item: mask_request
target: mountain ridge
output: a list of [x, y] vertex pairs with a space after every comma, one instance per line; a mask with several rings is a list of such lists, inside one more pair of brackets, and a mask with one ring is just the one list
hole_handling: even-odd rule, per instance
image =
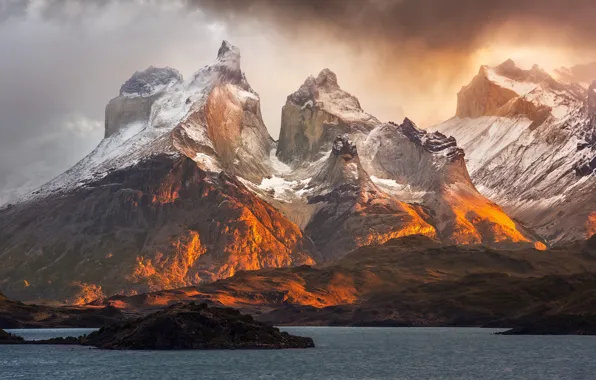
[[239, 49], [224, 40], [215, 61], [185, 80], [172, 68], [151, 68], [135, 73], [106, 108], [106, 138], [80, 163], [12, 206], [0, 210], [0, 259], [6, 264], [0, 269], [1, 287], [16, 299], [47, 298], [79, 303], [113, 294], [130, 294], [195, 285], [233, 276], [237, 271], [319, 264], [335, 260], [362, 246], [382, 244], [391, 239], [416, 234], [435, 237], [447, 243], [545, 247], [541, 239], [509, 217], [498, 206], [482, 196], [472, 184], [464, 160], [464, 153], [450, 136], [421, 130], [408, 118], [401, 124], [383, 123], [362, 109], [357, 98], [341, 89], [336, 76], [329, 68], [308, 79], [295, 93], [289, 95], [282, 113], [280, 139], [276, 143], [269, 135], [261, 117], [260, 100], [242, 72]]
[[[464, 87], [458, 96], [458, 110], [455, 117], [432, 128], [455, 137], [467, 154], [466, 160], [473, 181], [483, 194], [500, 205], [512, 216], [534, 230], [553, 244], [585, 239], [593, 233], [593, 215], [596, 210], [596, 199], [591, 196], [595, 185], [593, 172], [596, 164], [593, 141], [594, 131], [594, 92], [593, 86], [587, 90], [576, 84], [559, 82], [536, 66], [529, 70], [521, 70], [511, 60], [494, 68], [484, 66], [468, 86]], [[510, 96], [502, 101], [493, 94], [507, 92]], [[461, 112], [478, 106], [483, 112]], [[467, 93], [476, 94], [481, 104], [468, 97]]]

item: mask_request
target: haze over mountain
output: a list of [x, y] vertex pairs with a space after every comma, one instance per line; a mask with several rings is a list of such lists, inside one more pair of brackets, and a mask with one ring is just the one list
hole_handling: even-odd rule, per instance
[[578, 84], [558, 81], [536, 65], [530, 70], [522, 70], [509, 60], [496, 67], [482, 66], [477, 76], [458, 93], [457, 116], [432, 128], [454, 136], [467, 154], [467, 163], [474, 183], [485, 196], [503, 206], [507, 212], [553, 243], [566, 242], [588, 238], [595, 233], [596, 207], [594, 171], [595, 167], [596, 81], [587, 89]]

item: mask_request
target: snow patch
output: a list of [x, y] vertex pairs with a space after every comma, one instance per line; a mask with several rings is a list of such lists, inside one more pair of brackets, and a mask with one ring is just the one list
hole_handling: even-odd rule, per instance
[[538, 85], [536, 83], [528, 82], [517, 81], [498, 74], [492, 69], [487, 69], [487, 78], [491, 81], [497, 84], [501, 87], [512, 90], [521, 96], [525, 95], [529, 93], [535, 89]]

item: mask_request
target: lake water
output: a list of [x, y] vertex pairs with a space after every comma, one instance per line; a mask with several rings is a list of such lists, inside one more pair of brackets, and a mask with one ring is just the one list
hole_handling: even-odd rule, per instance
[[[351, 328], [329, 327], [296, 327], [283, 329], [291, 333], [313, 337], [317, 348], [304, 350], [214, 351], [107, 351], [80, 347], [58, 346], [0, 346], [0, 380], [23, 379], [145, 380], [184, 379], [266, 379], [277, 380], [318, 379], [339, 380], [360, 379], [457, 380], [524, 379], [531, 380], [564, 379], [575, 380], [596, 379], [596, 337], [580, 336], [499, 336], [492, 334], [499, 330], [466, 328]], [[9, 330], [30, 339], [38, 339], [87, 333], [93, 330], [44, 329], [40, 330]]]

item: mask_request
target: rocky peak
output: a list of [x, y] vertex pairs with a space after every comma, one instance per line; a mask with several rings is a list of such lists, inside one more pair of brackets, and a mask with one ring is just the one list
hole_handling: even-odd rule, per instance
[[531, 69], [527, 70], [522, 69], [517, 66], [513, 60], [509, 59], [508, 60], [497, 66], [493, 68], [494, 72], [502, 76], [506, 77], [515, 81], [539, 83], [552, 78], [549, 74], [544, 71], [538, 64], [534, 64]]
[[241, 57], [239, 48], [224, 40], [221, 46], [218, 51], [217, 60], [222, 63], [226, 65], [230, 70], [236, 71], [240, 71], [240, 63]]
[[343, 156], [347, 160], [354, 157], [358, 156], [356, 144], [350, 139], [349, 135], [345, 134], [343, 135], [338, 135], [333, 144], [332, 150], [332, 154], [336, 156]]
[[382, 123], [377, 119], [363, 110], [357, 98], [339, 87], [336, 74], [327, 68], [319, 73], [317, 77], [309, 76], [297, 91], [289, 95], [286, 103], [282, 110], [282, 118], [279, 142], [276, 155], [283, 162], [294, 165], [302, 165], [306, 161], [316, 160], [331, 149], [334, 141], [338, 135], [349, 134], [353, 140], [357, 142], [361, 140], [375, 127]]
[[453, 161], [464, 157], [464, 151], [457, 146], [457, 142], [455, 138], [450, 136], [446, 136], [439, 132], [428, 133], [428, 132], [419, 128], [410, 119], [406, 118], [400, 126], [394, 123], [389, 123], [398, 127], [397, 130], [407, 137], [411, 141], [420, 146], [430, 153], [442, 153], [449, 159]]
[[160, 68], [150, 66], [149, 68], [143, 71], [137, 71], [121, 86], [119, 95], [124, 96], [150, 96], [172, 84], [182, 82], [183, 78], [181, 74], [176, 70], [170, 67]]
[[240, 55], [239, 49], [226, 40], [223, 40], [221, 45], [218, 51], [217, 56], [218, 58], [222, 58], [229, 54]]
[[329, 69], [325, 68], [320, 72], [315, 81], [317, 86], [322, 87], [333, 90], [337, 90], [340, 89], [337, 81], [337, 77], [335, 73]]

